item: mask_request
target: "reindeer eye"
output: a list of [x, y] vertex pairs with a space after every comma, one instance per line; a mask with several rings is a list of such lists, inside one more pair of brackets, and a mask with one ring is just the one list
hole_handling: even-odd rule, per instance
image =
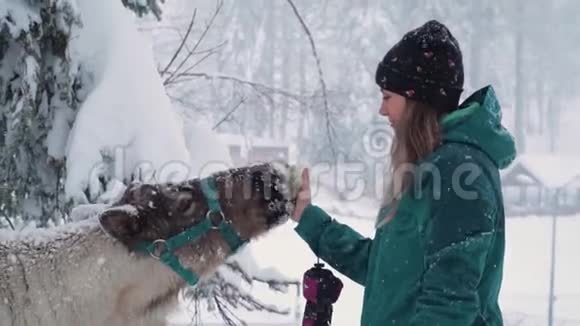
[[129, 189], [129, 199], [130, 203], [140, 206], [144, 207], [149, 206], [150, 201], [153, 201], [158, 192], [154, 185], [144, 184], [139, 185]]
[[174, 211], [179, 212], [184, 212], [188, 210], [189, 210], [193, 203], [193, 198], [190, 192], [180, 192], [177, 196], [177, 198], [175, 206]]

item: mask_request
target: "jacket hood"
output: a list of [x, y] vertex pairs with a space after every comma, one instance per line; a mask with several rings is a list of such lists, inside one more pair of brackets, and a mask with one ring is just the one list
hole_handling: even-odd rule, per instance
[[487, 86], [477, 91], [470, 96], [460, 105], [458, 109], [442, 117], [441, 124], [443, 135], [443, 142], [453, 142], [466, 143], [474, 146], [485, 152], [500, 169], [503, 169], [510, 165], [516, 156], [516, 148], [514, 138], [501, 123], [502, 116], [501, 109], [494, 90], [492, 86]]

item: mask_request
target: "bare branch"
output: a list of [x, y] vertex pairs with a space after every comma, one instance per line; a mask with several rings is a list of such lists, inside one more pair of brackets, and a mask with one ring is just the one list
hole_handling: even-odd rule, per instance
[[318, 70], [319, 77], [322, 89], [325, 109], [326, 120], [327, 134], [329, 142], [330, 147], [333, 153], [333, 157], [337, 160], [337, 154], [336, 149], [334, 145], [333, 138], [334, 133], [330, 119], [330, 112], [328, 103], [327, 90], [325, 81], [321, 65], [321, 61], [317, 52], [315, 44], [311, 33], [298, 11], [292, 0], [287, 0], [293, 11], [303, 28], [309, 39], [313, 54], [315, 58]]
[[[206, 54], [202, 58], [197, 61], [192, 65], [184, 70], [177, 73], [175, 75], [171, 80], [167, 79], [163, 81], [164, 86], [172, 85], [177, 83], [177, 79], [183, 76], [213, 55], [219, 52], [224, 45], [227, 44], [227, 40], [217, 45], [208, 49], [203, 50], [196, 52], [192, 50], [188, 49], [188, 55], [190, 56], [202, 54]], [[168, 71], [163, 72], [159, 72], [163, 75]]]
[[228, 43], [227, 41], [223, 41], [223, 42], [215, 46], [205, 50], [201, 50], [197, 52], [192, 52], [193, 55], [202, 54], [209, 52], [212, 52], [217, 53], [219, 49], [226, 45]]
[[180, 77], [178, 76], [180, 75], [186, 74], [188, 73], [201, 63], [217, 52], [218, 51], [209, 51], [211, 52], [207, 52], [202, 58], [197, 61], [191, 66], [187, 68], [182, 72], [178, 73], [180, 74], [173, 79]]
[[199, 111], [203, 110], [205, 108], [200, 107], [193, 103], [188, 101], [182, 97], [177, 97], [170, 94], [168, 94], [169, 99], [176, 102], [180, 104], [184, 107], [185, 107]]
[[197, 7], [193, 12], [193, 14], [188, 26], [186, 33], [177, 49], [174, 53], [172, 57], [164, 69], [162, 70], [161, 75], [165, 75], [173, 63], [181, 52], [190, 34], [195, 21], [196, 16], [197, 12]]
[[[263, 94], [264, 90], [273, 93], [285, 96], [299, 103], [305, 103], [304, 98], [296, 94], [291, 93], [280, 89], [255, 82], [244, 80], [237, 77], [230, 76], [224, 75], [212, 75], [205, 73], [185, 73], [180, 75], [184, 77], [204, 78], [209, 80], [216, 79], [230, 81], [242, 84], [249, 86], [253, 88], [257, 91]], [[175, 84], [178, 82], [181, 82], [191, 80], [189, 79], [183, 79], [179, 80], [176, 80], [170, 83]]]
[[199, 38], [196, 42], [194, 46], [180, 63], [177, 67], [164, 82], [164, 86], [165, 85], [169, 84], [176, 74], [180, 72], [180, 70], [193, 54], [204, 39], [214, 22], [216, 18], [220, 12], [223, 7], [223, 1], [219, 1], [217, 4], [216, 9], [213, 14]]
[[245, 99], [243, 97], [224, 117], [211, 129], [214, 130], [220, 126], [223, 122], [227, 121], [230, 116], [245, 102]]

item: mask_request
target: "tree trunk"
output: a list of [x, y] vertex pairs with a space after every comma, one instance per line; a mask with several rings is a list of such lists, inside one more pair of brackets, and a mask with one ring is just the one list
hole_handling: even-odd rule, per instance
[[[276, 3], [273, 1], [265, 0], [266, 5], [267, 25], [265, 39], [265, 59], [264, 57], [265, 66], [264, 77], [267, 84], [271, 85], [272, 87], [276, 87], [276, 79], [275, 77], [277, 69], [276, 64], [276, 54], [277, 32], [278, 23], [276, 20], [277, 16]], [[267, 135], [271, 138], [275, 138], [275, 117], [276, 107], [274, 98], [268, 98], [267, 117]]]
[[521, 25], [515, 28], [517, 28], [515, 40], [515, 78], [515, 121], [514, 125], [516, 142], [518, 146], [518, 150], [520, 153], [524, 153], [526, 148], [525, 137], [525, 132], [526, 126], [525, 122], [524, 101], [524, 60], [523, 56], [524, 52], [524, 37]]
[[558, 128], [559, 124], [559, 106], [556, 99], [554, 95], [551, 95], [549, 99], [547, 119], [548, 126], [548, 130], [549, 148], [550, 153], [553, 153], [557, 150], [556, 146], [559, 132]]
[[299, 94], [302, 100], [303, 100], [298, 111], [298, 123], [297, 140], [299, 144], [304, 137], [304, 131], [306, 119], [306, 103], [305, 103], [307, 84], [307, 71], [306, 67], [307, 63], [306, 57], [307, 53], [306, 49], [307, 41], [303, 37], [299, 37], [297, 42], [299, 49], [298, 61], [299, 69], [299, 75], [298, 73], [299, 81]]
[[[288, 17], [293, 17], [290, 15], [280, 15], [280, 19], [283, 23], [281, 30], [280, 28], [281, 34], [280, 38], [284, 42], [280, 46], [280, 54], [284, 59], [281, 66], [282, 81], [281, 83], [282, 87], [285, 91], [289, 91], [291, 87], [291, 77], [292, 75], [290, 69], [294, 63], [292, 59], [296, 52], [294, 50], [293, 46], [296, 42], [293, 37], [292, 26], [296, 26], [296, 24], [291, 24]], [[280, 138], [284, 140], [287, 139], [288, 114], [290, 109], [290, 102], [288, 97], [282, 97], [282, 101], [280, 111], [281, 117], [279, 123], [279, 130]]]
[[538, 78], [537, 83], [537, 105], [538, 119], [537, 130], [538, 134], [542, 135], [544, 132], [545, 123], [546, 124], [544, 112], [546, 111], [545, 108], [546, 104], [545, 103], [544, 82], [542, 78]]

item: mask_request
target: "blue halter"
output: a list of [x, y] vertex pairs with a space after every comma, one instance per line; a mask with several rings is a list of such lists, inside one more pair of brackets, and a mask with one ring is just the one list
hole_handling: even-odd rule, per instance
[[[226, 220], [218, 200], [219, 195], [215, 181], [212, 177], [201, 179], [201, 187], [209, 208], [203, 221], [168, 239], [160, 239], [150, 242], [145, 242], [140, 245], [139, 249], [148, 253], [154, 258], [159, 260], [169, 267], [186, 281], [189, 285], [193, 286], [197, 284], [199, 280], [199, 276], [190, 269], [185, 268], [174, 253], [177, 249], [193, 242], [211, 230], [218, 230], [231, 249], [232, 254], [249, 241], [241, 238], [231, 224], [231, 221]], [[220, 218], [219, 224], [215, 225], [211, 218], [216, 213]]]

